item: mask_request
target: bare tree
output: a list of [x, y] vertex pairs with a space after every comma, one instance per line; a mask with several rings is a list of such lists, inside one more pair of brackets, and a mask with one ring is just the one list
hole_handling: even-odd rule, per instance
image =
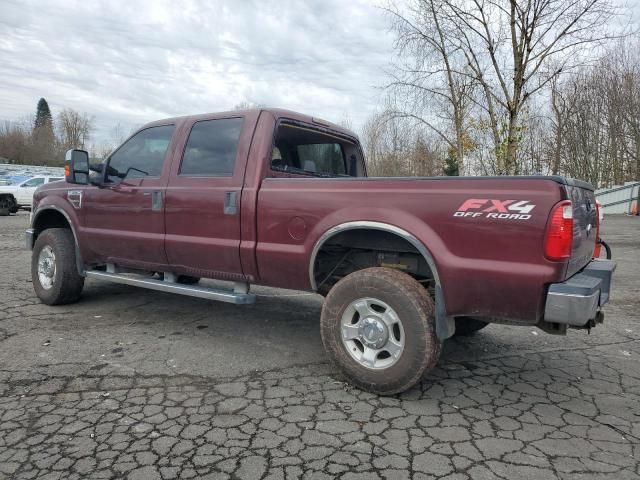
[[444, 10], [444, 4], [438, 0], [419, 0], [409, 4], [407, 13], [394, 5], [384, 8], [392, 16], [394, 29], [397, 35], [396, 49], [401, 59], [391, 73], [392, 80], [387, 86], [395, 95], [395, 108], [390, 109], [390, 114], [397, 117], [410, 118], [427, 127], [440, 137], [448, 146], [460, 172], [464, 169], [464, 158], [469, 145], [467, 130], [468, 118], [476, 82], [472, 75], [465, 71], [464, 59], [457, 45], [452, 41]]
[[58, 137], [61, 149], [65, 151], [71, 148], [77, 148], [84, 149], [87, 144], [94, 127], [93, 126], [94, 120], [86, 114], [81, 114], [71, 109], [66, 109], [58, 114], [57, 121]]
[[575, 95], [567, 95], [560, 87], [559, 78], [554, 78], [551, 82], [551, 92], [550, 99], [552, 115], [552, 138], [549, 142], [551, 146], [551, 173], [557, 175], [560, 173], [562, 165], [563, 143], [565, 138], [567, 118], [573, 113]]
[[28, 121], [22, 122], [3, 121], [0, 125], [0, 157], [6, 158], [10, 160], [14, 163], [24, 164], [28, 164], [30, 160], [29, 152], [31, 144], [31, 126], [32, 122]]
[[[607, 26], [618, 10], [611, 0], [412, 0], [407, 15], [402, 15], [395, 9], [395, 15], [401, 18], [402, 25], [410, 25], [415, 38], [420, 38], [421, 49], [412, 53], [419, 58], [430, 58], [429, 69], [415, 69], [416, 78], [425, 83], [405, 82], [409, 88], [421, 93], [426, 90], [435, 95], [442, 95], [442, 82], [434, 81], [434, 72], [444, 72], [449, 88], [446, 100], [453, 106], [455, 124], [456, 112], [454, 106], [469, 97], [468, 90], [460, 90], [460, 85], [477, 86], [481, 96], [470, 97], [483, 116], [483, 124], [488, 124], [494, 144], [495, 172], [499, 174], [512, 174], [520, 172], [517, 155], [522, 136], [521, 114], [533, 95], [545, 88], [553, 79], [587, 61], [584, 52], [592, 53], [594, 47], [616, 36]], [[401, 53], [406, 43], [406, 34], [402, 30], [398, 40]]]
[[625, 39], [606, 51], [601, 59], [593, 66], [583, 68], [552, 82], [550, 99], [552, 116], [546, 142], [548, 146], [548, 164], [552, 173], [563, 174], [587, 180], [597, 186], [612, 185], [639, 178], [638, 159], [640, 155], [640, 58], [636, 44]]
[[111, 128], [110, 133], [110, 141], [112, 145], [116, 146], [122, 144], [126, 140], [128, 136], [125, 132], [125, 127], [119, 122]]
[[353, 130], [353, 122], [349, 114], [345, 111], [341, 119], [337, 121], [337, 124], [342, 127], [348, 130]]
[[429, 136], [424, 126], [417, 128], [414, 122], [409, 119], [391, 115], [387, 110], [371, 115], [364, 124], [360, 137], [364, 148], [369, 176], [433, 176], [442, 174], [442, 158], [440, 142]]
[[256, 103], [247, 101], [243, 101], [233, 106], [232, 110], [236, 111], [253, 109], [257, 108], [261, 108], [265, 107], [265, 105], [260, 103]]

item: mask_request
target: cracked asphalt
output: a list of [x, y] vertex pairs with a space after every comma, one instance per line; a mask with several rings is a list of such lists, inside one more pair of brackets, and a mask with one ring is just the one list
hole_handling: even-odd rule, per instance
[[605, 324], [590, 332], [571, 330], [567, 336], [551, 336], [533, 328], [492, 325], [472, 337], [447, 341], [439, 364], [416, 388], [396, 397], [379, 397], [351, 388], [326, 360], [319, 336], [320, 296], [257, 287], [258, 302], [251, 306], [235, 306], [88, 280], [80, 303], [52, 308], [40, 304], [32, 291], [29, 270], [30, 254], [22, 248], [28, 214], [0, 218], [0, 479], [68, 479], [91, 478], [167, 479], [181, 478], [284, 479], [310, 478], [375, 479], [640, 479], [640, 218], [607, 216], [603, 231], [618, 263], [611, 303], [607, 306]]

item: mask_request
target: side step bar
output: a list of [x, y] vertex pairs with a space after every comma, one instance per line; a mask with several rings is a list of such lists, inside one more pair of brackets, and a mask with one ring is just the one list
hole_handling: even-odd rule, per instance
[[115, 273], [93, 270], [88, 270], [84, 272], [87, 277], [160, 291], [207, 299], [236, 304], [250, 304], [255, 303], [256, 296], [247, 292], [246, 284], [240, 284], [233, 290], [215, 289], [176, 283], [170, 281], [147, 278], [141, 278]]

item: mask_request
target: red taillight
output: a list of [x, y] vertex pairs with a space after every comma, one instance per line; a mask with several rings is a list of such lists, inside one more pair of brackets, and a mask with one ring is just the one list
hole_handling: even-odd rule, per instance
[[573, 210], [571, 201], [561, 201], [553, 207], [548, 221], [544, 246], [545, 256], [547, 259], [556, 261], [569, 259], [571, 255], [573, 236]]
[[593, 254], [593, 258], [599, 258], [601, 253], [601, 248], [599, 232], [600, 226], [600, 213], [601, 205], [599, 201], [596, 201], [596, 242]]

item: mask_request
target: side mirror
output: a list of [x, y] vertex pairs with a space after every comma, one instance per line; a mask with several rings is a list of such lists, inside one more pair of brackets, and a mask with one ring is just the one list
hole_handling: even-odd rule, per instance
[[87, 184], [89, 175], [89, 159], [87, 151], [75, 149], [71, 149], [66, 152], [65, 159], [65, 179], [68, 183], [77, 184]]
[[104, 173], [103, 175], [104, 167], [104, 163], [100, 163], [98, 164], [94, 164], [89, 166], [90, 171], [88, 179], [89, 184], [97, 186], [104, 186]]

